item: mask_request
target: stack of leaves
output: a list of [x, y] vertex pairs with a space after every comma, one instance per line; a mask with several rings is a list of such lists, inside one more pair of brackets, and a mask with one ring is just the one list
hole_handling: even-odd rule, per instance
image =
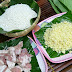
[[72, 0], [49, 0], [49, 1], [51, 5], [57, 14], [58, 13], [71, 11], [72, 13]]

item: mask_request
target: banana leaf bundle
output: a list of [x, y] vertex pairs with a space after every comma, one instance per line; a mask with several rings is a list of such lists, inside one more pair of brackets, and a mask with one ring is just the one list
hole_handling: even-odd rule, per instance
[[49, 0], [49, 1], [51, 5], [57, 14], [58, 13], [71, 11], [72, 14], [72, 0]]

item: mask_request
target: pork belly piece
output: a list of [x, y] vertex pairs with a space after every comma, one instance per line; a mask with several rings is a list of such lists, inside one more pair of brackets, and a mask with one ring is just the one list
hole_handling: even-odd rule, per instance
[[26, 72], [30, 72], [31, 68], [31, 64], [29, 63], [27, 63], [22, 69], [22, 71]]
[[4, 64], [6, 64], [6, 61], [4, 56], [0, 56], [0, 60], [3, 61]]
[[1, 67], [0, 65], [0, 72], [4, 72], [7, 68], [7, 66], [6, 65], [2, 65]]
[[19, 42], [19, 44], [15, 46], [14, 45], [15, 50], [15, 54], [18, 55], [21, 53], [21, 49], [23, 46], [23, 41]]
[[16, 66], [10, 70], [13, 72], [22, 72], [22, 68], [20, 66]]
[[24, 68], [28, 68], [31, 69], [31, 65], [32, 64], [28, 63], [24, 66]]
[[23, 67], [28, 63], [30, 63], [31, 59], [31, 57], [29, 57], [26, 55], [22, 56], [19, 56], [18, 60], [18, 64], [22, 67]]
[[25, 47], [23, 50], [22, 48], [21, 54], [23, 55], [27, 55], [28, 57], [32, 57], [32, 55], [28, 53], [27, 49]]
[[14, 47], [9, 47], [9, 53], [11, 56], [13, 62], [17, 62], [16, 61], [15, 49]]
[[9, 69], [13, 68], [15, 65], [15, 63], [7, 60], [6, 63], [7, 61], [7, 65]]
[[9, 54], [5, 54], [5, 59], [9, 61], [12, 61], [12, 56], [8, 53]]
[[21, 53], [21, 48], [15, 48], [15, 54], [18, 55]]
[[0, 50], [0, 56], [3, 56], [9, 52], [9, 50]]
[[0, 61], [0, 66], [3, 66], [4, 64], [4, 63], [1, 59]]
[[8, 68], [5, 68], [3, 72], [10, 72], [12, 71]]
[[9, 52], [9, 50], [0, 50], [0, 54], [3, 53], [5, 54]]
[[26, 48], [23, 48], [21, 51], [22, 54], [27, 54], [28, 52]]
[[24, 48], [23, 50], [22, 48], [21, 54], [18, 56], [17, 61], [20, 66], [23, 67], [28, 63], [30, 63], [32, 55], [29, 54], [26, 48]]
[[30, 72], [31, 68], [31, 64], [29, 63], [27, 63], [24, 67], [20, 67], [22, 68], [22, 71], [26, 72]]

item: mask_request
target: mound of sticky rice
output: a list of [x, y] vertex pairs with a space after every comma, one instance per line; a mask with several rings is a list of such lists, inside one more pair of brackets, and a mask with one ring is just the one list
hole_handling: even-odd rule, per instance
[[53, 49], [55, 51], [59, 53], [62, 53], [60, 52], [65, 53], [66, 50], [71, 50], [72, 48], [72, 23], [65, 21], [63, 22], [54, 24], [53, 23], [51, 27], [53, 28], [47, 28], [45, 33], [44, 34], [45, 44], [49, 47]]
[[37, 17], [37, 13], [33, 10], [26, 4], [18, 4], [11, 6], [7, 9], [5, 11], [0, 17], [0, 28], [4, 29], [3, 30], [8, 32], [14, 30], [23, 30], [31, 26], [30, 20], [33, 18]]

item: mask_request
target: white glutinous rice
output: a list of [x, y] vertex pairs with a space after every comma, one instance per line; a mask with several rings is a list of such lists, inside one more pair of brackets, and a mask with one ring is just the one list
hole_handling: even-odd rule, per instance
[[37, 13], [33, 10], [26, 4], [17, 4], [12, 6], [11, 6], [7, 9], [5, 11], [0, 17], [0, 26], [3, 30], [8, 32], [14, 30], [23, 30], [31, 26], [30, 20], [33, 18], [37, 17]]

